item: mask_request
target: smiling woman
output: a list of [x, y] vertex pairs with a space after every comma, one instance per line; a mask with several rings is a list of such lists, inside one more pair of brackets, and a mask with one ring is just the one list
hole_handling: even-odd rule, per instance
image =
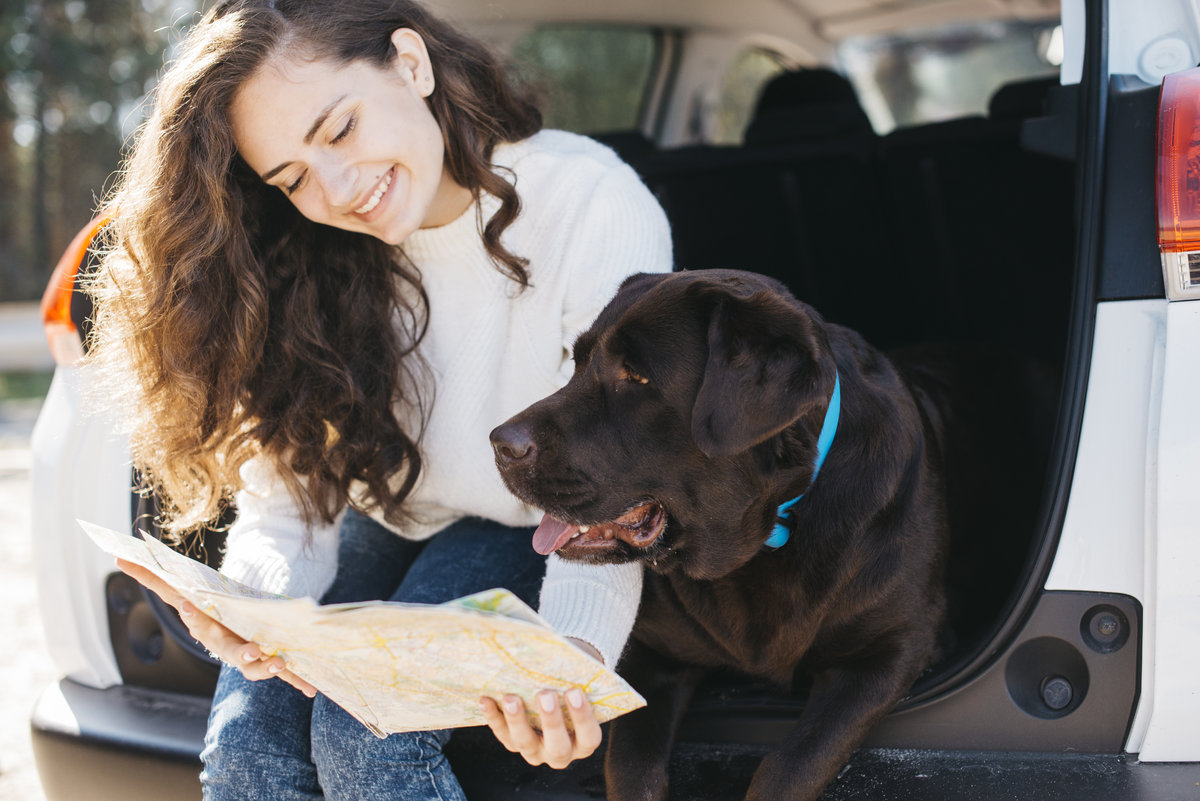
[[249, 166], [269, 184], [283, 189], [298, 209], [309, 220], [372, 235], [390, 244], [400, 244], [417, 228], [442, 226], [460, 216], [472, 202], [472, 194], [441, 167], [443, 148], [441, 129], [425, 101], [436, 89], [431, 63], [421, 36], [406, 28], [391, 35], [397, 53], [393, 62], [380, 68], [360, 60], [343, 66], [282, 53], [274, 57], [239, 89], [230, 111], [237, 149]]
[[[292, 469], [306, 478], [307, 493], [285, 478], [309, 520], [333, 521], [354, 475], [364, 481], [386, 515], [396, 520], [422, 466], [414, 441], [391, 415], [396, 400], [422, 414], [413, 367], [404, 358], [419, 342], [427, 325], [424, 290], [412, 265], [389, 248], [400, 240], [350, 237], [344, 232], [377, 233], [352, 212], [370, 202], [383, 166], [402, 163], [422, 176], [406, 203], [391, 204], [398, 237], [420, 227], [445, 174], [448, 185], [501, 201], [482, 231], [483, 242], [496, 267], [526, 285], [525, 263], [499, 240], [521, 206], [514, 187], [490, 169], [491, 150], [501, 141], [518, 141], [539, 129], [538, 111], [504, 80], [499, 64], [480, 46], [415, 7], [389, 21], [379, 22], [380, 42], [339, 33], [380, 11], [300, 2], [220, 4], [196, 29], [157, 93], [157, 108], [127, 165], [125, 179], [108, 204], [115, 246], [99, 276], [95, 359], [122, 383], [132, 364], [145, 391], [137, 406], [144, 420], [134, 427], [133, 453], [166, 494], [171, 527], [185, 531], [218, 514], [243, 465], [260, 448], [276, 459], [288, 453]], [[336, 191], [359, 194], [341, 199], [301, 185], [306, 159], [325, 175], [342, 158], [335, 132], [311, 130], [331, 101], [353, 93], [369, 118], [355, 138], [385, 148], [368, 163], [342, 163]], [[392, 35], [419, 52], [435, 90], [426, 101], [398, 85], [412, 57], [400, 58]], [[292, 190], [293, 204], [260, 179], [289, 162], [286, 176], [271, 176]], [[319, 298], [338, 298], [356, 314], [322, 317]], [[377, 337], [363, 349], [363, 330], [391, 330], [397, 309], [401, 320], [395, 336]], [[368, 96], [344, 80], [372, 74]], [[424, 119], [420, 147], [413, 145], [413, 121]], [[298, 212], [335, 230], [302, 225]], [[341, 402], [345, 386], [355, 386], [353, 403]], [[328, 430], [336, 433], [338, 448], [326, 449]], [[357, 188], [342, 184], [353, 170]]]
[[[506, 491], [492, 463], [487, 433], [496, 423], [567, 381], [570, 344], [629, 273], [670, 270], [670, 241], [664, 214], [635, 173], [609, 150], [582, 136], [541, 129], [541, 115], [486, 48], [406, 1], [240, 0], [217, 5], [193, 30], [160, 84], [154, 110], [106, 207], [108, 248], [91, 287], [97, 307], [90, 358], [128, 415], [134, 461], [164, 502], [163, 527], [182, 534], [236, 506], [221, 566], [223, 573], [262, 590], [338, 603], [374, 599], [436, 603], [502, 585], [533, 603], [541, 587], [542, 616], [593, 655], [615, 665], [641, 596], [638, 566], [569, 566], [529, 548], [536, 515]], [[286, 657], [241, 639], [145, 574], [125, 565], [128, 573], [178, 609], [192, 635], [223, 662], [209, 722], [202, 778], [208, 798], [270, 797], [462, 798], [461, 790], [441, 752], [447, 732], [415, 732], [379, 740], [290, 669]], [[601, 731], [582, 692], [481, 698], [481, 713], [503, 744], [533, 763], [561, 767], [597, 748]], [[523, 705], [536, 700], [540, 723], [532, 728]]]

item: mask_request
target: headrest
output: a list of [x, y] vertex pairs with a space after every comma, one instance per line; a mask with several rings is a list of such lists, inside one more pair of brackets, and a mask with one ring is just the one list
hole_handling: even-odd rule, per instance
[[628, 161], [635, 158], [652, 154], [656, 148], [653, 141], [639, 130], [617, 130], [611, 131], [590, 133], [589, 136], [614, 150], [623, 160]]
[[815, 68], [782, 73], [767, 83], [760, 96], [751, 122], [745, 134], [746, 144], [772, 144], [835, 137], [853, 134], [872, 133], [870, 122], [859, 103], [853, 87], [846, 78], [829, 69]]
[[1049, 90], [1060, 82], [1058, 76], [1048, 76], [1006, 84], [995, 91], [989, 101], [988, 108], [988, 117], [995, 119], [1023, 119], [1041, 116], [1044, 111], [1044, 103]]

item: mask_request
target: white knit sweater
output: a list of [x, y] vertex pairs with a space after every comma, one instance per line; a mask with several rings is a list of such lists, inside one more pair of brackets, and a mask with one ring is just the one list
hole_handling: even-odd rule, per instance
[[[502, 239], [511, 252], [528, 259], [531, 287], [518, 294], [516, 284], [498, 271], [482, 246], [476, 205], [447, 226], [416, 231], [402, 245], [420, 272], [430, 300], [430, 324], [420, 349], [433, 374], [435, 394], [421, 443], [423, 469], [407, 504], [421, 522], [396, 533], [411, 539], [426, 539], [463, 516], [478, 516], [514, 526], [535, 525], [541, 513], [521, 503], [505, 489], [495, 466], [488, 436], [492, 427], [565, 384], [571, 374], [570, 351], [575, 337], [587, 328], [624, 278], [636, 272], [665, 272], [671, 269], [670, 234], [662, 209], [634, 172], [608, 149], [582, 136], [545, 130], [522, 142], [497, 147], [493, 161], [518, 190], [523, 208]], [[242, 472], [244, 487], [237, 495], [238, 519], [230, 530], [221, 572], [256, 587], [293, 596], [321, 597], [336, 573], [338, 525], [307, 530], [292, 498], [265, 462], [251, 462]], [[640, 597], [642, 576], [640, 565], [596, 566], [567, 563], [551, 555], [541, 595], [540, 612], [559, 632], [595, 645], [608, 665], [615, 665], [631, 629]], [[487, 195], [481, 202], [485, 221], [499, 202]]]

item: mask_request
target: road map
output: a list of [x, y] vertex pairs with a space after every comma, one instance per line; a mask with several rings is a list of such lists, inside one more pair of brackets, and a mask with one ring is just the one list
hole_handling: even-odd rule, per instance
[[484, 694], [498, 699], [507, 692], [522, 697], [531, 711], [536, 693], [547, 688], [561, 692], [576, 686], [588, 695], [600, 723], [645, 705], [643, 698], [620, 677], [567, 641], [511, 592], [497, 588], [438, 605], [374, 602], [319, 606], [311, 598], [291, 598], [259, 592], [177, 552], [143, 532], [141, 539], [79, 520], [86, 534], [106, 553], [146, 567], [200, 609], [243, 638], [258, 644], [266, 653], [283, 655], [290, 669], [349, 712], [380, 738], [390, 733], [485, 725], [477, 700]]

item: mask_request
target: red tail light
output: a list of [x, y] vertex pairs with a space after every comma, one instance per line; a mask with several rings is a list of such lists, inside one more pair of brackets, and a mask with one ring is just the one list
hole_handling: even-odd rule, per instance
[[1158, 237], [1168, 298], [1172, 300], [1200, 299], [1200, 67], [1165, 76], [1160, 94], [1158, 127], [1157, 192]]
[[41, 302], [41, 307], [44, 329], [50, 349], [56, 364], [65, 366], [74, 364], [83, 357], [84, 353], [79, 333], [71, 317], [71, 301], [78, 273], [97, 234], [107, 221], [105, 217], [97, 217], [79, 232], [61, 257], [53, 272]]

